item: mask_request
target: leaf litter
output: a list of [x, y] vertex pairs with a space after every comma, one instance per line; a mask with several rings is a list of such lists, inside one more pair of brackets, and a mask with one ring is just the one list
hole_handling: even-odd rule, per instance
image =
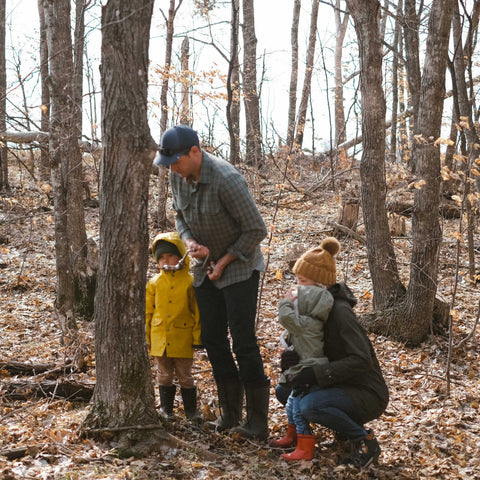
[[[475, 334], [454, 353], [450, 367], [451, 391], [447, 397], [446, 385], [448, 336], [432, 335], [420, 347], [410, 348], [384, 337], [369, 334], [390, 388], [391, 401], [384, 415], [371, 423], [383, 450], [379, 463], [361, 471], [336, 465], [346, 446], [336, 441], [331, 431], [316, 425], [317, 445], [313, 462], [288, 463], [280, 460], [280, 451], [267, 446], [266, 442], [242, 441], [192, 425], [184, 420], [181, 398], [177, 397], [174, 421], [165, 427], [171, 434], [199, 449], [165, 448], [146, 458], [118, 458], [111, 443], [79, 438], [79, 428], [88, 410], [88, 403], [52, 397], [34, 397], [11, 399], [4, 395], [5, 385], [19, 376], [0, 367], [0, 451], [24, 452], [16, 458], [0, 457], [0, 478], [5, 480], [28, 479], [245, 479], [480, 479], [480, 386], [478, 342]], [[47, 196], [23, 178], [10, 197], [0, 197], [0, 362], [63, 365], [67, 360], [54, 312], [55, 276], [53, 209]], [[257, 334], [267, 374], [272, 378], [269, 425], [271, 437], [285, 432], [286, 414], [274, 395], [274, 387], [279, 377], [279, 335], [282, 329], [277, 320], [278, 301], [294, 279], [288, 264], [289, 251], [311, 248], [332, 232], [328, 222], [335, 221], [342, 201], [342, 194], [331, 192], [326, 188], [314, 189], [318, 176], [293, 179], [300, 186], [296, 191], [287, 184], [272, 190], [273, 181], [263, 180], [257, 202], [271, 235], [262, 245], [269, 266], [263, 281]], [[372, 309], [372, 290], [365, 246], [357, 240], [340, 237], [342, 249], [337, 258], [338, 278], [346, 281], [358, 298], [357, 313], [366, 313]], [[467, 251], [463, 244], [460, 257], [460, 274], [456, 299], [453, 332], [455, 344], [470, 333], [477, 315], [478, 287], [467, 279]], [[457, 220], [443, 220], [443, 242], [439, 267], [438, 296], [450, 303], [454, 283]], [[196, 352], [195, 375], [199, 392], [199, 407], [205, 419], [214, 419], [217, 413], [216, 391], [206, 353]], [[408, 283], [410, 243], [408, 236], [393, 239], [402, 280]], [[88, 236], [98, 240], [98, 209], [88, 207], [86, 211]], [[93, 325], [89, 322], [79, 322], [81, 337], [89, 352], [93, 351]], [[84, 372], [67, 374], [77, 380], [95, 381], [94, 358], [92, 352]], [[150, 195], [150, 217], [154, 218], [155, 184], [153, 180]], [[392, 185], [406, 183], [395, 172], [388, 177]], [[202, 449], [217, 454], [214, 460], [198, 454]], [[149, 266], [149, 276], [156, 271], [152, 261]], [[156, 232], [150, 219], [151, 239]], [[356, 232], [364, 235], [361, 223]]]

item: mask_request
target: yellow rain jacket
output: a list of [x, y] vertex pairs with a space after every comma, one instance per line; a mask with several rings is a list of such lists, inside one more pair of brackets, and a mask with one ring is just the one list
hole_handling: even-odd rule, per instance
[[[146, 296], [146, 340], [151, 347], [150, 356], [162, 356], [166, 351], [167, 357], [184, 358], [193, 358], [193, 345], [202, 345], [200, 336], [201, 330], [199, 312], [192, 283], [193, 279], [189, 272], [189, 261], [187, 255], [184, 267], [177, 271], [162, 271], [156, 275], [147, 283]], [[160, 239], [174, 243], [183, 257], [186, 251], [185, 245], [176, 232], [158, 234], [152, 244], [152, 254], [156, 244]]]

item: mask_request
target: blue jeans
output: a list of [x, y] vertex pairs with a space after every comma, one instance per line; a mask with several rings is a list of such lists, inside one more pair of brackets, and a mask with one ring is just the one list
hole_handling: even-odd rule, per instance
[[[368, 433], [362, 425], [360, 425], [351, 418], [355, 416], [355, 406], [353, 401], [349, 395], [341, 388], [327, 388], [313, 387], [308, 394], [301, 398], [298, 405], [300, 414], [310, 423], [316, 423], [324, 426], [350, 439], [356, 439], [365, 437]], [[278, 400], [282, 403], [286, 403], [290, 392], [289, 388], [278, 384], [275, 391]]]
[[[206, 349], [216, 379], [237, 378], [244, 382], [265, 382], [263, 363], [260, 353], [255, 332], [255, 324], [259, 277], [259, 272], [255, 270], [248, 280], [240, 282], [218, 289], [207, 277], [199, 287], [195, 287], [195, 291], [200, 314], [202, 333], [201, 332], [202, 343]], [[232, 339], [232, 348], [230, 344], [229, 331]], [[234, 352], [236, 363], [233, 356]]]
[[309, 423], [301, 413], [300, 404], [302, 398], [302, 394], [295, 396], [291, 393], [288, 398], [286, 405], [287, 418], [289, 424], [295, 424], [297, 434], [310, 435], [312, 434], [312, 430]]

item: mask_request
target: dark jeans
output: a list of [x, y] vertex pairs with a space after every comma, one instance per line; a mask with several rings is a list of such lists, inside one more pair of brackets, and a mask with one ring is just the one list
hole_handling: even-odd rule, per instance
[[[327, 388], [313, 387], [307, 395], [303, 396], [299, 403], [299, 410], [301, 414], [307, 421], [322, 425], [352, 440], [365, 437], [368, 433], [362, 425], [360, 425], [351, 418], [355, 416], [355, 406], [353, 401], [349, 395], [341, 388]], [[275, 391], [277, 398], [281, 403], [286, 404], [290, 392], [290, 388], [278, 384]]]
[[[214, 375], [216, 379], [229, 378], [239, 378], [244, 382], [265, 382], [264, 370], [255, 332], [255, 323], [259, 278], [259, 272], [255, 271], [248, 280], [233, 284], [221, 289], [216, 288], [212, 282], [206, 277], [203, 283], [195, 289], [200, 314], [202, 333], [201, 332], [202, 342], [207, 351]], [[232, 340], [232, 347], [228, 334], [229, 330]], [[236, 363], [233, 356], [234, 352]]]

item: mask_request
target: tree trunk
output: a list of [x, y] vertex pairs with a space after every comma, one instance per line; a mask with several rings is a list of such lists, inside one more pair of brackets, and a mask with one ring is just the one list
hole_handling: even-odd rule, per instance
[[[175, 16], [183, 0], [179, 0], [178, 7], [175, 6], [176, 0], [170, 0], [167, 22], [167, 30], [165, 52], [165, 60], [164, 69], [165, 71], [162, 82], [160, 98], [161, 111], [160, 124], [160, 137], [167, 128], [168, 120], [168, 103], [167, 98], [171, 65], [174, 25]], [[158, 166], [158, 197], [157, 220], [158, 228], [162, 231], [167, 228], [167, 220], [166, 207], [168, 192], [168, 183], [167, 168], [164, 166]]]
[[349, 21], [349, 12], [345, 13], [342, 21], [341, 17], [340, 4], [340, 0], [336, 0], [335, 16], [336, 28], [335, 51], [335, 96], [334, 100], [335, 110], [335, 147], [346, 141], [346, 127], [344, 107], [342, 54], [345, 36]]
[[186, 125], [191, 125], [192, 115], [189, 104], [189, 92], [190, 94], [189, 82], [186, 80], [190, 77], [189, 73], [189, 38], [186, 36], [183, 40], [181, 46], [181, 70], [184, 80], [181, 86], [181, 96], [180, 119], [180, 123]]
[[[41, 108], [41, 128], [42, 132], [49, 132], [50, 128], [50, 94], [48, 84], [48, 78], [49, 74], [48, 69], [48, 46], [47, 42], [45, 21], [44, 8], [43, 4], [45, 0], [38, 0], [39, 21], [40, 35], [40, 49], [39, 53], [40, 61], [41, 98], [42, 105]], [[40, 147], [40, 162], [39, 169], [40, 179], [44, 182], [50, 182], [50, 174], [51, 176], [49, 153], [47, 148]]]
[[360, 168], [363, 215], [365, 226], [367, 252], [374, 293], [374, 308], [383, 309], [405, 291], [399, 277], [393, 245], [391, 240], [385, 203], [386, 191], [385, 166], [385, 117], [386, 109], [382, 81], [382, 52], [379, 34], [378, 11], [380, 5], [377, 0], [347, 0], [347, 5], [353, 19], [358, 38], [360, 63], [360, 84], [362, 108], [362, 128], [363, 150]]
[[291, 45], [292, 49], [291, 56], [291, 70], [289, 92], [287, 141], [287, 145], [290, 149], [292, 146], [295, 133], [296, 121], [296, 108], [297, 94], [298, 72], [298, 53], [299, 49], [298, 40], [298, 34], [301, 4], [301, 0], [294, 0], [294, 3], [291, 32]]
[[311, 82], [313, 71], [316, 40], [319, 4], [319, 0], [312, 0], [312, 7], [309, 38], [307, 52], [307, 57], [305, 69], [305, 73], [301, 99], [298, 111], [297, 119], [297, 128], [296, 132], [295, 143], [298, 148], [302, 148], [306, 117], [307, 107], [311, 89]]
[[412, 254], [409, 285], [407, 290], [405, 322], [403, 326], [405, 339], [414, 344], [421, 342], [431, 330], [437, 285], [438, 258], [442, 236], [438, 213], [440, 194], [440, 150], [434, 143], [441, 135], [441, 127], [445, 86], [445, 75], [447, 60], [449, 35], [452, 16], [452, 0], [433, 0], [431, 8], [425, 57], [419, 101], [418, 119], [415, 133], [416, 137], [421, 136], [422, 141], [414, 143], [413, 155], [417, 179], [423, 183], [421, 187], [415, 189], [414, 206], [412, 218]]
[[49, 85], [52, 104], [51, 110], [50, 151], [52, 163], [52, 183], [55, 199], [55, 218], [57, 269], [57, 306], [60, 322], [64, 327], [67, 336], [76, 330], [75, 318], [79, 317], [91, 320], [93, 313], [93, 304], [95, 284], [95, 272], [87, 273], [87, 241], [83, 202], [83, 182], [82, 159], [78, 141], [78, 113], [79, 107], [75, 93], [74, 70], [72, 51], [64, 45], [72, 45], [70, 29], [70, 2], [65, 0], [60, 1], [44, 0], [44, 9], [47, 32], [48, 49], [50, 53], [50, 68]]
[[257, 92], [256, 57], [257, 40], [255, 32], [254, 4], [253, 0], [243, 0], [243, 30], [244, 52], [243, 86], [246, 121], [246, 163], [257, 168], [261, 167], [262, 147], [262, 139], [260, 125], [260, 121], [259, 100]]
[[[6, 69], [5, 46], [5, 35], [6, 5], [5, 0], [0, 0], [0, 131], [6, 131]], [[8, 151], [5, 144], [0, 144], [0, 191], [7, 191], [10, 189], [8, 175]]]
[[[96, 384], [89, 414], [83, 424], [84, 429], [144, 425], [159, 422], [155, 409], [151, 371], [145, 343], [145, 290], [148, 253], [147, 212], [149, 175], [156, 147], [150, 135], [147, 118], [148, 58], [149, 33], [154, 0], [110, 0], [102, 9], [102, 61], [101, 65], [103, 150], [101, 174], [100, 219], [100, 265], [95, 305]], [[130, 437], [130, 441], [139, 441], [138, 434], [136, 438]]]
[[227, 80], [227, 107], [226, 112], [227, 122], [230, 140], [230, 163], [237, 165], [240, 161], [240, 73], [238, 52], [239, 34], [239, 0], [232, 0], [231, 7], [231, 25], [230, 48], [231, 52], [228, 69]]
[[[51, 102], [51, 115], [49, 148], [51, 161], [52, 186], [54, 194], [55, 216], [55, 240], [57, 283], [56, 307], [62, 329], [68, 344], [70, 335], [74, 335], [77, 328], [74, 316], [74, 283], [72, 266], [71, 262], [69, 216], [72, 212], [69, 203], [69, 178], [71, 174], [72, 158], [80, 155], [76, 133], [72, 83], [73, 65], [71, 49], [64, 47], [72, 44], [70, 32], [70, 0], [44, 0], [44, 9], [48, 47], [50, 54], [50, 68], [49, 85]], [[81, 209], [83, 213], [83, 203]]]
[[85, 0], [75, 0], [75, 20], [74, 43], [73, 49], [74, 53], [74, 72], [73, 76], [74, 88], [74, 102], [77, 107], [76, 116], [76, 125], [78, 138], [81, 139], [82, 133], [82, 127], [83, 123], [82, 118], [83, 108], [82, 110], [83, 90], [83, 57], [85, 41], [85, 10], [87, 5]]
[[403, 0], [398, 0], [396, 20], [393, 46], [394, 46], [393, 50], [392, 73], [391, 72], [392, 80], [392, 106], [391, 123], [390, 146], [390, 161], [395, 164], [397, 157], [397, 126], [399, 87], [398, 83], [399, 71], [399, 48], [401, 41], [401, 23], [400, 21], [403, 8]]
[[[454, 66], [459, 118], [463, 120], [457, 125], [466, 141], [462, 142], [462, 151], [465, 161], [461, 162], [461, 168], [464, 174], [463, 179], [463, 210], [466, 214], [467, 228], [467, 238], [469, 257], [469, 276], [473, 282], [475, 277], [474, 232], [475, 228], [474, 219], [470, 197], [472, 179], [471, 178], [471, 166], [477, 155], [477, 147], [480, 141], [478, 137], [473, 119], [474, 117], [472, 110], [473, 106], [469, 100], [465, 77], [466, 73], [466, 68], [465, 59], [472, 60], [465, 53], [462, 44], [462, 27], [463, 23], [460, 14], [458, 3], [454, 2], [454, 11], [452, 25], [454, 48]], [[466, 50], [471, 51], [473, 47], [469, 46]], [[467, 38], [472, 39], [471, 34]]]
[[[405, 53], [407, 76], [413, 114], [413, 124], [414, 130], [417, 123], [417, 119], [419, 104], [419, 99], [421, 83], [421, 78], [419, 44], [419, 16], [416, 11], [416, 0], [405, 0], [404, 13], [404, 31]], [[414, 167], [410, 158], [410, 165], [413, 171]]]

